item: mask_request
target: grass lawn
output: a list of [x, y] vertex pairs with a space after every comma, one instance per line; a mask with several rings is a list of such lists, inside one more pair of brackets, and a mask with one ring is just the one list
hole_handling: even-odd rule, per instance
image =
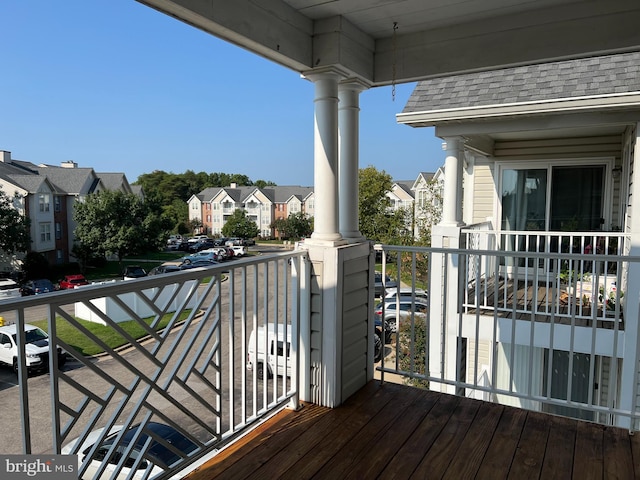
[[103, 281], [122, 278], [122, 270], [129, 265], [139, 265], [147, 271], [163, 263], [170, 261], [174, 261], [181, 258], [187, 254], [184, 252], [153, 252], [142, 256], [132, 257], [128, 257], [120, 263], [116, 261], [107, 261], [104, 266], [96, 267], [88, 267], [85, 276], [90, 281]]
[[[70, 345], [80, 353], [86, 356], [96, 355], [105, 351], [98, 345], [97, 345], [82, 333], [70, 325], [69, 322], [61, 317], [57, 317], [57, 334], [63, 341]], [[100, 324], [88, 321], [77, 319], [80, 324], [99, 338], [107, 345], [112, 348], [116, 348], [127, 344], [127, 340], [109, 326], [104, 326]], [[132, 337], [138, 339], [147, 335], [146, 331], [135, 321], [119, 322], [119, 326]], [[156, 327], [156, 332], [166, 327], [174, 314], [166, 314], [161, 320]], [[29, 323], [36, 325], [46, 331], [48, 326], [46, 319]], [[179, 320], [185, 320], [191, 311], [186, 310], [180, 315]], [[144, 320], [149, 326], [154, 318], [149, 318]]]

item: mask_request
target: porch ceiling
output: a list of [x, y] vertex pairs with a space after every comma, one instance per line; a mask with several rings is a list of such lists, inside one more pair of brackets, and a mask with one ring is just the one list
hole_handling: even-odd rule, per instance
[[301, 73], [318, 68], [335, 67], [373, 86], [401, 83], [462, 73], [610, 53], [640, 50], [640, 3], [636, 0], [481, 0], [377, 0], [224, 0], [136, 0], [142, 3]]

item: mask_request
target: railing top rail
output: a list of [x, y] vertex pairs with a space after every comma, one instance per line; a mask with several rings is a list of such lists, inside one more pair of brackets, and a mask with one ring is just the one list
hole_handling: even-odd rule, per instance
[[182, 283], [189, 280], [201, 280], [209, 277], [226, 273], [229, 269], [261, 264], [289, 258], [306, 256], [307, 252], [303, 250], [294, 250], [267, 256], [259, 256], [243, 258], [223, 263], [215, 264], [210, 267], [199, 267], [177, 272], [173, 272], [161, 275], [156, 275], [130, 280], [108, 280], [104, 282], [99, 282], [73, 289], [53, 292], [42, 295], [34, 295], [23, 297], [12, 298], [0, 301], [0, 313], [17, 309], [47, 305], [60, 305], [86, 301], [92, 299], [111, 296], [173, 284]]
[[485, 249], [467, 249], [436, 247], [418, 247], [386, 245], [378, 244], [374, 246], [374, 250], [383, 250], [396, 252], [436, 254], [459, 255], [478, 255], [523, 258], [555, 259], [562, 260], [610, 261], [640, 262], [640, 256], [634, 256], [590, 253], [586, 254], [582, 253], [565, 253], [543, 252], [524, 251]]
[[617, 231], [554, 231], [532, 230], [509, 230], [491, 229], [487, 230], [476, 228], [472, 228], [475, 226], [468, 226], [461, 228], [461, 233], [478, 233], [479, 230], [486, 234], [497, 235], [524, 235], [548, 237], [606, 237], [613, 238], [630, 237], [629, 233]]

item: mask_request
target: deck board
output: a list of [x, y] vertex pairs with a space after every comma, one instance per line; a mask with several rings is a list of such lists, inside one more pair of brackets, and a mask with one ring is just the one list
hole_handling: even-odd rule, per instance
[[338, 408], [332, 409], [305, 404], [299, 411], [283, 410], [188, 474], [184, 480], [289, 478], [294, 479], [386, 479], [423, 478], [464, 479], [544, 478], [579, 479], [640, 478], [640, 439], [626, 430], [444, 394], [422, 390], [402, 385], [372, 381]]

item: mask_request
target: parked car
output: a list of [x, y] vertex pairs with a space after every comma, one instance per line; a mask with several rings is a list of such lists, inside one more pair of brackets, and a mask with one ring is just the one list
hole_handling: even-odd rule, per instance
[[178, 234], [171, 234], [167, 240], [167, 245], [174, 245], [182, 241], [182, 236]]
[[382, 272], [375, 272], [374, 277], [374, 294], [376, 297], [380, 297], [384, 294], [385, 290], [389, 288], [396, 287], [397, 285], [396, 281], [392, 280], [390, 276], [386, 275], [384, 283], [383, 282]]
[[202, 251], [184, 257], [180, 260], [182, 264], [190, 264], [198, 261], [202, 261], [217, 262], [217, 254], [211, 251]]
[[[50, 343], [48, 334], [40, 328], [30, 324], [25, 324], [24, 328], [25, 334], [25, 361], [28, 372], [46, 370], [49, 366]], [[17, 372], [18, 366], [17, 324], [0, 326], [0, 363], [10, 366]], [[58, 363], [60, 367], [66, 363], [67, 355], [65, 351], [58, 347]]]
[[[393, 299], [388, 302], [385, 298], [384, 305], [384, 321], [388, 322], [391, 331], [396, 331], [397, 327], [396, 320], [398, 316], [401, 322], [406, 319], [409, 319], [413, 313], [417, 317], [426, 318], [427, 310], [427, 304], [422, 301], [405, 297], [400, 297], [397, 299]], [[383, 303], [381, 302], [375, 307], [375, 317], [382, 319], [383, 317]]]
[[426, 303], [428, 299], [428, 294], [426, 290], [420, 289], [414, 289], [411, 287], [402, 287], [400, 288], [387, 288], [386, 290], [385, 301], [391, 300], [395, 299], [399, 292], [400, 297], [410, 298], [414, 295], [416, 299]]
[[182, 251], [188, 252], [191, 245], [186, 239], [182, 239], [181, 241], [177, 242], [173, 245], [171, 249], [173, 250]]
[[254, 246], [255, 244], [255, 239], [251, 238], [247, 238], [243, 240], [245, 246]]
[[203, 250], [199, 253], [211, 252], [215, 253], [217, 262], [218, 261], [222, 261], [227, 259], [228, 255], [227, 251], [225, 247], [213, 247], [205, 250]]
[[[115, 426], [109, 430], [109, 434], [99, 445], [91, 457], [87, 468], [80, 479], [86, 480], [94, 479], [101, 466], [106, 463], [104, 473], [98, 478], [105, 479], [112, 478], [117, 465], [128, 450], [130, 445], [135, 439], [135, 443], [129, 452], [119, 473], [114, 477], [118, 480], [145, 478], [154, 478], [164, 473], [198, 448], [196, 444], [180, 432], [171, 426], [155, 422], [149, 422], [144, 427], [141, 434], [137, 433], [142, 425], [136, 425], [127, 430], [118, 443], [110, 456], [109, 451], [116, 442], [118, 433], [122, 430], [123, 426]], [[61, 453], [67, 455], [74, 454], [78, 456], [79, 466], [84, 462], [94, 446], [104, 432], [104, 427], [90, 433], [80, 446], [78, 437], [62, 447]], [[136, 472], [132, 475], [131, 471], [135, 466]]]
[[163, 264], [158, 266], [157, 266], [150, 270], [148, 273], [149, 276], [168, 273], [174, 272], [181, 271], [181, 269], [179, 265], [173, 264]]
[[234, 257], [241, 257], [247, 254], [247, 246], [235, 245], [229, 248], [234, 252]]
[[21, 291], [20, 287], [14, 280], [7, 278], [2, 278], [0, 281], [0, 301], [6, 299], [13, 298], [21, 296]]
[[84, 285], [88, 285], [89, 283], [85, 277], [81, 274], [76, 274], [72, 275], [67, 275], [59, 281], [59, 289], [72, 289]]
[[136, 265], [126, 266], [123, 273], [123, 280], [130, 280], [145, 277], [148, 275], [147, 271], [140, 266]]
[[218, 262], [216, 261], [212, 261], [204, 259], [200, 259], [202, 260], [196, 260], [192, 262], [180, 265], [180, 270], [182, 270], [201, 267], [207, 268], [212, 267], [218, 264]]
[[21, 288], [21, 292], [22, 296], [35, 295], [51, 292], [55, 291], [56, 289], [52, 282], [47, 279], [39, 279], [35, 280], [29, 280], [23, 284]]
[[201, 240], [202, 240], [208, 239], [208, 236], [203, 234], [199, 234], [201, 235], [196, 235], [187, 239], [188, 242], [191, 243], [195, 243]]
[[197, 252], [214, 247], [214, 243], [213, 239], [212, 239], [206, 238], [208, 239], [201, 239], [189, 244], [189, 251], [193, 252]]
[[219, 237], [221, 238], [214, 239], [214, 246], [218, 247], [225, 246], [226, 243], [228, 239], [227, 237]]

